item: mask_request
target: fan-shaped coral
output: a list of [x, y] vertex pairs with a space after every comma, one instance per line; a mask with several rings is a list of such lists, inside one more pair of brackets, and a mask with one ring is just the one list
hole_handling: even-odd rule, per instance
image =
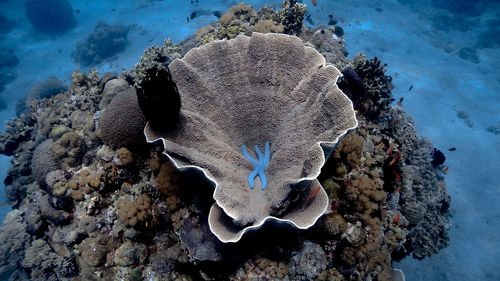
[[[172, 77], [176, 83], [183, 102], [177, 124], [174, 128], [160, 130], [149, 125], [144, 129], [148, 142], [162, 140], [168, 157], [180, 169], [193, 168], [201, 170], [215, 186], [214, 198], [216, 202], [211, 209], [209, 217], [210, 230], [223, 242], [237, 242], [246, 231], [259, 227], [268, 219], [287, 222], [304, 229], [312, 226], [325, 210], [328, 204], [327, 194], [316, 179], [325, 161], [325, 155], [329, 154], [340, 137], [357, 125], [352, 103], [339, 89], [336, 84], [340, 71], [334, 67], [326, 64], [324, 59], [314, 48], [306, 47], [298, 37], [286, 35], [253, 33], [251, 37], [240, 36], [232, 40], [215, 41], [187, 53], [184, 58], [175, 60], [170, 66]], [[248, 147], [263, 146], [269, 141], [269, 163], [252, 163], [242, 152], [242, 144]], [[254, 178], [255, 189], [249, 186], [249, 176], [256, 171], [260, 176]], [[258, 159], [268, 158], [256, 149]], [[267, 179], [267, 186], [263, 188], [263, 178]]]

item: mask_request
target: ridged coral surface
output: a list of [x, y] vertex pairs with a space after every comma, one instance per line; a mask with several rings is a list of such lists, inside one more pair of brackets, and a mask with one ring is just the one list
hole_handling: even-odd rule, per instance
[[[182, 101], [180, 117], [175, 128], [160, 131], [150, 126], [146, 127], [145, 133], [148, 141], [163, 140], [166, 153], [179, 168], [193, 167], [201, 169], [216, 187], [214, 194], [215, 203], [210, 216], [211, 229], [223, 242], [238, 241], [247, 229], [258, 227], [269, 217], [289, 222], [300, 228], [310, 227], [323, 212], [328, 204], [325, 193], [316, 179], [328, 153], [343, 134], [357, 126], [352, 103], [339, 89], [336, 84], [340, 71], [333, 66], [326, 66], [324, 58], [315, 49], [305, 46], [299, 38], [287, 35], [253, 33], [251, 37], [239, 36], [233, 40], [216, 41], [191, 51], [182, 59], [175, 60], [170, 66], [172, 77], [176, 81]], [[267, 185], [264, 191], [257, 179], [255, 188], [250, 188], [247, 179], [254, 168], [248, 159], [243, 156], [241, 146], [263, 146], [268, 141], [270, 145], [270, 161], [266, 171]]]

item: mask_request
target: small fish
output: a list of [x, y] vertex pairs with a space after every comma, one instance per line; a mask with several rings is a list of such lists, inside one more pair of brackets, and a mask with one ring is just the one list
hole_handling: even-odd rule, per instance
[[391, 143], [386, 153], [386, 155], [390, 155], [393, 149], [393, 147], [392, 143]]
[[0, 203], [0, 207], [5, 207], [9, 206], [10, 207], [14, 205], [13, 203], [7, 202], [2, 202], [4, 203]]
[[311, 0], [312, 5], [316, 7], [317, 5], [317, 4], [316, 0]]
[[394, 170], [392, 170], [394, 176], [398, 183], [402, 182], [401, 181], [401, 177], [398, 172], [397, 172]]
[[191, 21], [190, 20], [189, 15], [187, 18], [187, 22]]
[[398, 102], [397, 101], [398, 106], [402, 107], [402, 104], [404, 97], [401, 97]]
[[393, 223], [397, 225], [399, 223], [400, 219], [399, 213], [396, 213], [396, 214], [393, 219]]
[[393, 166], [391, 165], [395, 164], [397, 158], [395, 157], [390, 161], [389, 166]]
[[333, 16], [335, 15], [329, 14], [331, 15], [327, 15], [329, 16], [329, 20], [328, 25], [333, 25], [333, 26], [337, 24], [338, 20]]
[[452, 147], [447, 150], [451, 151], [456, 151], [456, 147]]
[[411, 91], [414, 87], [414, 85], [412, 83], [408, 91]]
[[212, 11], [212, 13], [215, 17], [220, 18], [223, 14], [223, 12], [221, 11]]
[[443, 174], [444, 172], [446, 175], [449, 170], [449, 166], [445, 166], [442, 170]]
[[306, 200], [308, 200], [314, 198], [319, 192], [321, 187], [317, 187], [317, 188], [313, 190], [311, 194], [308, 196]]
[[191, 20], [199, 16], [206, 16], [213, 15], [213, 12], [211, 10], [205, 9], [199, 9], [192, 11], [189, 16]]
[[402, 152], [398, 151], [396, 153], [396, 161], [398, 161], [398, 163], [401, 159], [402, 158], [401, 153]]
[[314, 25], [314, 23], [311, 18], [311, 14], [308, 14], [306, 17], [306, 21], [312, 25]]

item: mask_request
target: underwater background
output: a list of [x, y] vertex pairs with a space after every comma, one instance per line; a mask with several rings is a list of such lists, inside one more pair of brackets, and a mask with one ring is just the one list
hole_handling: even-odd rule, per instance
[[[430, 257], [416, 259], [410, 256], [393, 263], [393, 267], [403, 269], [407, 280], [500, 280], [498, 261], [500, 257], [500, 191], [498, 183], [500, 171], [500, 63], [500, 1], [454, 1], [450, 0], [426, 1], [389, 0], [383, 1], [340, 0], [332, 1], [323, 0], [297, 2], [308, 5], [303, 24], [313, 29], [333, 24], [335, 36], [344, 38], [349, 60], [362, 51], [368, 58], [377, 57], [387, 68], [386, 74], [392, 77], [394, 105], [398, 103], [415, 122], [415, 129], [419, 136], [428, 138], [446, 157], [443, 168], [447, 192], [451, 198], [449, 226], [449, 245]], [[167, 37], [177, 44], [201, 28], [218, 20], [224, 12], [240, 1], [168, 0], [161, 1], [147, 0], [100, 1], [71, 0], [28, 1], [0, 0], [0, 117], [3, 128], [9, 119], [14, 118], [23, 110], [23, 99], [30, 95], [47, 98], [70, 87], [73, 72], [88, 73], [93, 68], [102, 75], [109, 72], [119, 75], [125, 70], [132, 69], [147, 48], [154, 44], [161, 45]], [[12, 157], [1, 155], [0, 160], [1, 196], [1, 222], [11, 209], [3, 181], [7, 176]], [[244, 2], [257, 10], [266, 4], [276, 9], [280, 8], [281, 1], [249, 1]], [[35, 87], [39, 82], [50, 78], [52, 93]], [[51, 6], [51, 16], [42, 15], [48, 2]], [[100, 46], [100, 38], [110, 38]]]

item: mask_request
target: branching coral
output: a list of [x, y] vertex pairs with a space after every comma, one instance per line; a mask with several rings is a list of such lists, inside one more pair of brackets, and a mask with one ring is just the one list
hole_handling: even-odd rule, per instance
[[339, 82], [339, 86], [353, 101], [355, 109], [365, 114], [369, 119], [374, 119], [388, 112], [390, 101], [391, 103], [391, 91], [394, 87], [392, 83], [392, 78], [385, 74], [386, 70], [384, 65], [376, 57], [368, 60], [362, 52], [354, 57], [353, 68], [349, 67], [343, 70], [345, 78]]
[[302, 21], [307, 10], [307, 6], [294, 0], [285, 0], [281, 5], [282, 9], [278, 11], [275, 16], [274, 20], [284, 26], [284, 32], [287, 34], [300, 34], [302, 27]]

